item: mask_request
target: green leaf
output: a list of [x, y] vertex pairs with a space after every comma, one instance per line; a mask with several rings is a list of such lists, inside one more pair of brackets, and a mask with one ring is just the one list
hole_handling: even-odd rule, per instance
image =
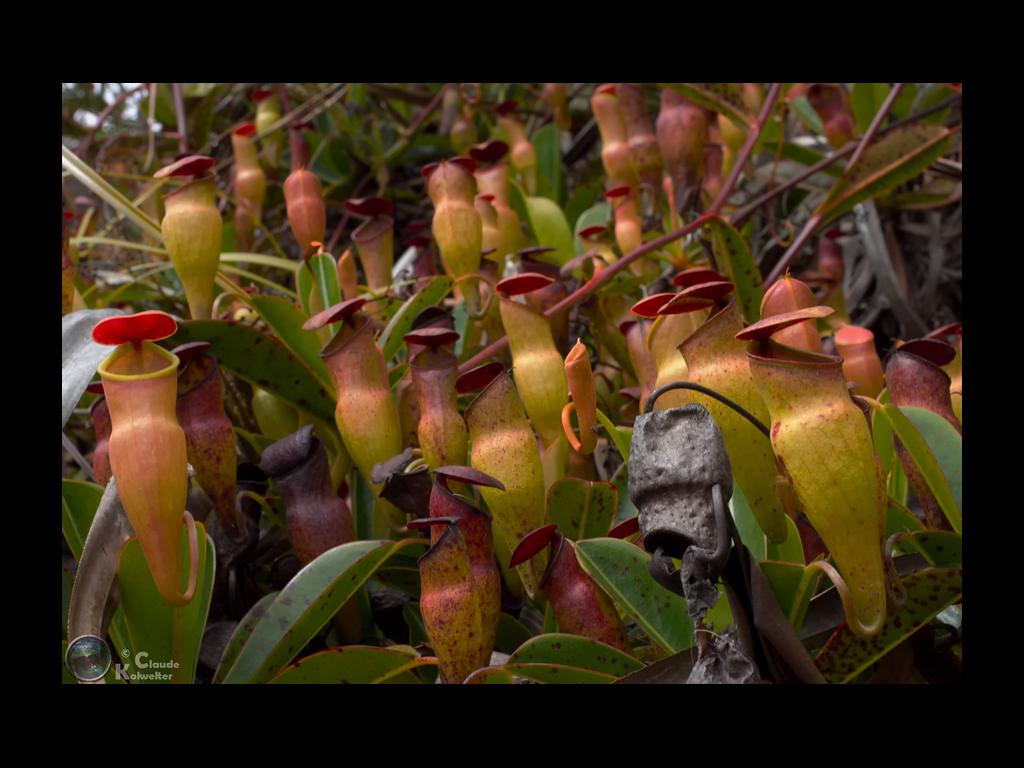
[[431, 279], [424, 287], [402, 304], [380, 335], [378, 343], [383, 352], [385, 360], [391, 361], [404, 344], [404, 336], [411, 331], [413, 322], [420, 312], [441, 303], [452, 287], [453, 280], [446, 276], [439, 276]]
[[186, 98], [201, 98], [207, 96], [219, 84], [215, 83], [181, 83], [182, 95]]
[[628, 462], [630, 447], [632, 436], [632, 428], [617, 428], [606, 415], [599, 408], [597, 411], [597, 418], [608, 434], [623, 460]]
[[314, 286], [314, 282], [310, 270], [300, 266], [296, 273], [296, 290], [301, 306], [307, 317], [315, 314], [311, 302], [311, 298]]
[[814, 661], [824, 677], [831, 683], [847, 683], [923, 626], [942, 610], [960, 597], [962, 590], [962, 570], [949, 568], [930, 568], [911, 575], [903, 580], [908, 599], [902, 609], [891, 608], [880, 632], [871, 638], [861, 638], [853, 634], [845, 623], [831, 636]]
[[399, 541], [357, 541], [332, 548], [305, 566], [285, 587], [252, 632], [233, 665], [224, 677], [224, 683], [261, 682], [269, 680], [295, 657], [340, 608], [392, 554], [404, 547], [418, 542], [414, 539]]
[[900, 93], [893, 102], [891, 110], [892, 119], [897, 120], [904, 119], [910, 115], [917, 97], [918, 91], [916, 84], [912, 83], [904, 83], [903, 87]]
[[76, 561], [81, 559], [84, 543], [103, 494], [104, 490], [101, 486], [88, 482], [63, 479], [62, 484], [62, 529], [70, 550]]
[[819, 135], [824, 135], [824, 127], [820, 117], [810, 104], [809, 100], [804, 96], [790, 101], [790, 107], [804, 125], [808, 129]]
[[816, 590], [822, 573], [821, 569], [808, 567], [801, 564], [768, 560], [758, 563], [766, 578], [784, 614], [797, 633], [801, 629], [812, 597]]
[[644, 631], [660, 647], [670, 654], [692, 646], [693, 625], [687, 613], [685, 601], [654, 582], [648, 571], [649, 555], [631, 543], [615, 539], [600, 538], [577, 542], [577, 552], [580, 565]]
[[848, 167], [842, 178], [835, 184], [816, 212], [822, 219], [823, 225], [831, 222], [860, 203], [885, 193], [917, 176], [947, 151], [950, 141], [950, 133], [945, 127], [923, 123], [914, 123], [893, 130], [873, 143], [864, 153], [854, 166]]
[[560, 141], [560, 130], [557, 124], [549, 123], [535, 132], [531, 140], [537, 156], [538, 183], [538, 192], [543, 196], [549, 198], [560, 205], [562, 201], [562, 190], [563, 186]]
[[753, 556], [759, 561], [766, 558], [766, 538], [755, 518], [745, 496], [734, 478], [732, 486], [733, 490], [729, 505], [734, 520], [742, 542], [750, 551]]
[[309, 317], [290, 302], [278, 297], [268, 296], [255, 296], [250, 299], [252, 305], [281, 342], [298, 357], [302, 360], [318, 379], [320, 384], [330, 393], [334, 388], [329, 373], [319, 354], [321, 346], [317, 333], [301, 329]]
[[316, 374], [299, 358], [279, 341], [249, 326], [216, 320], [182, 322], [171, 340], [171, 346], [198, 341], [209, 341], [212, 346], [210, 351], [222, 365], [250, 383], [269, 391], [301, 409], [307, 411], [329, 423], [334, 419], [335, 402], [325, 387], [320, 383]]
[[792, 519], [786, 514], [787, 537], [779, 544], [766, 543], [766, 559], [800, 564], [804, 564], [805, 560], [798, 528]]
[[900, 409], [914, 425], [927, 444], [942, 470], [952, 492], [957, 506], [962, 511], [963, 488], [962, 465], [962, 437], [951, 424], [935, 412], [920, 407], [904, 407]]
[[573, 236], [562, 210], [554, 201], [544, 197], [530, 197], [523, 195], [528, 219], [538, 246], [555, 247], [555, 251], [536, 255], [536, 259], [561, 267], [574, 256]]
[[764, 291], [763, 279], [759, 268], [753, 258], [746, 239], [733, 227], [722, 218], [715, 216], [708, 221], [713, 249], [720, 271], [724, 271], [736, 288], [736, 295], [745, 319], [749, 322], [757, 322], [760, 318], [760, 306]]
[[[813, 165], [822, 160], [824, 155], [810, 148], [784, 142], [781, 153], [783, 158], [795, 161], [804, 165], [809, 166]], [[839, 178], [842, 174], [842, 169], [837, 162], [821, 170], [821, 173], [827, 174]]]
[[[322, 310], [333, 306], [341, 301], [336, 262], [330, 254], [325, 253], [321, 254], [315, 254], [308, 260], [307, 264], [313, 276], [315, 290]], [[340, 328], [340, 322], [329, 325], [332, 337]]]
[[950, 478], [945, 473], [943, 465], [938, 461], [929, 444], [902, 409], [888, 403], [877, 409], [888, 422], [889, 426], [905, 447], [956, 533], [962, 533], [962, 515], [960, 501], [951, 484], [956, 484], [962, 496], [962, 439], [950, 425], [936, 415], [951, 432], [945, 432], [928, 417], [917, 415], [921, 423], [932, 422], [929, 426], [929, 435], [936, 443], [936, 447], [948, 468]]
[[236, 627], [224, 650], [213, 679], [213, 683], [222, 683], [225, 675], [235, 663], [239, 654], [255, 628], [280, 593], [275, 591], [263, 596], [246, 614]]
[[499, 652], [511, 654], [524, 643], [532, 637], [531, 631], [515, 618], [502, 611], [499, 615], [495, 648]]
[[885, 529], [885, 536], [887, 537], [897, 532], [914, 532], [924, 530], [923, 524], [913, 515], [889, 502], [887, 509]]
[[574, 229], [574, 246], [576, 254], [581, 254], [585, 252], [586, 248], [582, 238], [579, 237], [579, 232], [591, 226], [608, 226], [611, 220], [612, 214], [610, 205], [606, 202], [599, 202], [586, 210], [581, 214], [576, 222]]
[[[175, 608], [166, 603], [159, 594], [137, 538], [133, 537], [124, 544], [119, 557], [117, 580], [132, 650], [126, 671], [132, 682], [191, 684], [194, 680], [199, 652], [212, 597], [216, 560], [213, 542], [206, 534], [202, 523], [196, 522], [199, 556], [196, 592], [192, 600], [183, 607]], [[189, 549], [186, 528], [181, 526], [181, 558], [182, 572], [187, 575], [189, 567]], [[175, 663], [175, 668], [162, 668], [157, 665]], [[143, 669], [142, 658], [151, 667]], [[168, 675], [162, 679], [155, 675]]]
[[617, 649], [603, 643], [587, 638], [570, 634], [555, 633], [537, 636], [528, 640], [512, 654], [506, 666], [518, 664], [537, 663], [555, 664], [607, 674], [620, 677], [640, 669], [644, 666], [640, 661]]
[[942, 568], [961, 568], [963, 563], [963, 544], [961, 535], [946, 531], [930, 530], [915, 532], [901, 539], [901, 543], [920, 553], [931, 566]]
[[163, 242], [161, 227], [145, 213], [66, 147], [62, 145], [62, 166], [87, 188], [139, 227], [142, 232], [154, 238], [159, 242]]
[[502, 666], [486, 667], [476, 671], [469, 676], [464, 684], [517, 684], [511, 673]]
[[[920, 93], [914, 105], [914, 112], [920, 112], [946, 99], [956, 92], [941, 83], [933, 83], [925, 86]], [[950, 113], [951, 108], [947, 108], [922, 119], [930, 124], [943, 124]]]
[[572, 541], [605, 536], [611, 528], [611, 524], [618, 507], [618, 492], [611, 483], [598, 481], [587, 481], [579, 478], [567, 477], [554, 482], [548, 490], [546, 505], [548, 523], [557, 523], [560, 532]]
[[617, 678], [612, 675], [565, 665], [544, 663], [531, 663], [513, 664], [509, 663], [504, 666], [505, 671], [540, 683], [555, 684], [608, 684], [614, 682]]
[[883, 104], [890, 91], [889, 85], [885, 83], [858, 83], [853, 84], [851, 99], [853, 113], [859, 130], [862, 134], [866, 132], [872, 120]]
[[624, 462], [620, 467], [612, 478], [612, 482], [616, 489], [623, 489], [618, 495], [619, 499], [619, 505], [612, 525], [617, 525], [627, 520], [638, 516], [639, 511], [628, 494], [629, 481], [628, 462]]
[[269, 682], [276, 684], [365, 684], [383, 683], [392, 684], [421, 684], [421, 680], [410, 670], [424, 664], [437, 664], [435, 659], [421, 659], [412, 648], [398, 646], [389, 648], [366, 646], [348, 646], [328, 650], [311, 655], [288, 667]]

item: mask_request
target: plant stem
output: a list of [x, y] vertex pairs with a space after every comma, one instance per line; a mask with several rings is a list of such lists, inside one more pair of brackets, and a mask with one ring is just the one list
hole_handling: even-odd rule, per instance
[[[840, 159], [855, 151], [858, 143], [850, 142], [846, 146], [809, 167], [799, 174], [764, 194], [735, 213], [730, 219], [730, 223], [737, 228], [741, 227], [751, 215], [764, 205]], [[885, 135], [891, 131], [922, 119], [950, 107], [962, 99], [961, 95], [957, 94], [938, 103], [929, 108], [887, 126], [879, 131], [878, 135]]]
[[187, 154], [188, 145], [187, 138], [187, 128], [182, 88], [180, 83], [172, 83], [173, 98], [176, 112], [179, 137], [179, 153], [183, 155]]
[[863, 154], [874, 138], [880, 126], [882, 121], [888, 114], [894, 101], [902, 89], [904, 83], [895, 83], [879, 110], [874, 116], [868, 128], [857, 147], [848, 165], [848, 168], [854, 166]]
[[133, 88], [122, 91], [111, 104], [106, 107], [99, 115], [96, 124], [91, 128], [86, 136], [74, 153], [78, 156], [83, 158], [90, 146], [96, 134], [104, 123], [117, 108], [120, 107], [127, 98], [138, 91], [151, 86], [153, 84], [143, 83]]
[[[630, 264], [645, 255], [679, 239], [697, 230], [711, 217], [717, 215], [732, 192], [741, 172], [773, 109], [781, 88], [781, 83], [773, 83], [755, 123], [738, 155], [737, 160], [719, 195], [705, 214], [679, 229], [664, 235], [641, 246], [594, 275], [590, 280], [564, 299], [545, 311], [545, 316], [550, 318], [576, 305], [593, 294]], [[505, 335], [460, 365], [459, 372], [464, 373], [503, 349], [509, 342]]]

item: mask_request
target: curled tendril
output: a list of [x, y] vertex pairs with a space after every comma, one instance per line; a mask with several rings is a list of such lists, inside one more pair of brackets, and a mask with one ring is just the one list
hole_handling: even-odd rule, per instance
[[480, 273], [471, 273], [459, 277], [455, 279], [452, 285], [453, 288], [461, 283], [476, 280], [477, 282], [486, 284], [489, 288], [487, 301], [483, 304], [478, 313], [471, 313], [467, 303], [467, 311], [468, 317], [472, 320], [482, 320], [487, 314], [493, 301], [496, 291], [494, 282], [486, 276]]
[[195, 520], [188, 510], [184, 510], [184, 518], [188, 531], [189, 544], [190, 566], [188, 585], [184, 593], [175, 593], [175, 601], [171, 604], [183, 605], [188, 604], [193, 598], [196, 592], [199, 563], [198, 538]]
[[758, 420], [755, 416], [738, 404], [714, 390], [692, 382], [682, 381], [667, 384], [654, 390], [648, 398], [645, 408], [645, 413], [652, 413], [655, 402], [660, 396], [672, 390], [681, 389], [691, 390], [704, 394], [717, 400], [733, 410], [745, 418], [766, 437], [770, 437], [770, 432], [767, 426]]
[[226, 297], [234, 299], [240, 299], [244, 301], [248, 304], [249, 297], [241, 293], [233, 291], [224, 291], [215, 298], [211, 310], [211, 317], [216, 318], [218, 315], [221, 303]]
[[853, 607], [851, 595], [845, 581], [836, 569], [831, 564], [824, 560], [816, 560], [806, 566], [810, 568], [817, 568], [826, 574], [835, 587], [840, 598], [847, 621], [856, 634], [867, 637], [877, 634], [881, 629], [886, 619], [886, 614], [882, 612], [875, 624], [867, 625], [862, 624]]
[[278, 520], [278, 514], [264, 497], [250, 490], [241, 490], [236, 496], [236, 503], [242, 499], [248, 499], [253, 501], [258, 504], [267, 515], [270, 520]]
[[582, 446], [581, 441], [576, 437], [571, 420], [571, 413], [576, 410], [574, 401], [569, 401], [563, 408], [561, 414], [561, 421], [564, 433], [570, 445], [574, 451], [579, 452]]

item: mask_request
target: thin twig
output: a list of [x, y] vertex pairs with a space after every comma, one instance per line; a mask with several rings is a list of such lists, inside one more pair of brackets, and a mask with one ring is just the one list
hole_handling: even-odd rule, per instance
[[895, 83], [879, 110], [874, 116], [868, 128], [857, 147], [848, 165], [848, 168], [854, 166], [861, 157], [873, 140], [880, 126], [882, 121], [888, 114], [894, 101], [902, 89], [904, 83]]
[[[619, 272], [638, 259], [699, 229], [713, 216], [717, 215], [732, 192], [743, 166], [747, 161], [773, 109], [781, 88], [781, 83], [773, 83], [757, 120], [738, 155], [734, 167], [721, 191], [708, 212], [681, 228], [649, 242], [622, 257], [613, 264], [598, 272], [588, 281], [567, 297], [545, 311], [545, 316], [550, 318], [574, 306], [595, 293]], [[491, 344], [460, 365], [459, 372], [463, 373], [481, 363], [507, 346], [509, 339], [505, 336]]]
[[[815, 213], [808, 219], [800, 233], [765, 279], [764, 284], [766, 288], [771, 286], [784, 272], [821, 223], [823, 219], [823, 213]], [[959, 126], [955, 126], [949, 130], [950, 137], [961, 130]]]
[[179, 137], [179, 153], [183, 155], [187, 154], [188, 141], [187, 140], [187, 128], [182, 88], [181, 83], [172, 83], [173, 98], [176, 112]]
[[128, 97], [142, 89], [149, 87], [152, 84], [144, 83], [133, 88], [122, 91], [111, 104], [106, 107], [99, 115], [96, 124], [89, 131], [75, 152], [78, 157], [84, 157], [91, 145], [96, 134], [105, 122], [115, 110], [121, 106]]
[[78, 450], [67, 435], [62, 430], [62, 444], [66, 451], [70, 454], [73, 459], [86, 474], [91, 482], [95, 482], [96, 478], [93, 469]]
[[[346, 208], [342, 218], [338, 225], [334, 231], [326, 249], [328, 253], [333, 253], [339, 243], [351, 216], [350, 211]], [[357, 184], [353, 189], [350, 197], [354, 198], [359, 196], [363, 189], [373, 178], [372, 172], [365, 175]]]
[[446, 92], [450, 85], [442, 86], [431, 100], [426, 104], [404, 131], [402, 135], [383, 157], [386, 164], [391, 161], [404, 150], [411, 140], [420, 129], [429, 116], [434, 112], [441, 103]]
[[[802, 172], [764, 194], [735, 213], [730, 219], [733, 226], [739, 228], [745, 223], [747, 219], [761, 207], [805, 180], [855, 151], [858, 142], [850, 142], [843, 148], [808, 167]], [[890, 124], [878, 132], [879, 137], [896, 129], [917, 121], [950, 107], [962, 99], [961, 95], [957, 94], [913, 115]]]

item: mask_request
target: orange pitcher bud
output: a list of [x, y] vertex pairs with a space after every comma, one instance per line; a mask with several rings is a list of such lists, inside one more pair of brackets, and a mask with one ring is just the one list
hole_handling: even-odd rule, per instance
[[[566, 358], [564, 364], [566, 377], [572, 399], [565, 407], [562, 414], [562, 425], [566, 436], [574, 450], [583, 454], [590, 454], [596, 445], [596, 391], [587, 347], [579, 339]], [[575, 411], [579, 427], [580, 437], [576, 440], [569, 417], [569, 410]]]
[[315, 252], [316, 248], [312, 243], [324, 241], [326, 229], [326, 213], [321, 184], [317, 176], [306, 167], [308, 163], [308, 147], [299, 132], [299, 127], [293, 126], [291, 133], [292, 145], [292, 169], [283, 186], [288, 221], [303, 258], [307, 258]]
[[610, 186], [635, 185], [639, 183], [640, 179], [633, 165], [625, 120], [614, 84], [606, 84], [597, 88], [591, 98], [591, 107], [601, 135], [602, 146], [601, 157], [608, 179]]
[[[766, 290], [762, 300], [760, 309], [762, 318], [767, 318], [805, 308], [815, 306], [817, 302], [809, 286], [805, 283], [787, 275], [777, 281]], [[785, 328], [773, 335], [773, 340], [780, 344], [812, 352], [822, 352], [821, 338], [814, 320], [809, 320]]]
[[346, 249], [337, 260], [337, 271], [338, 275], [339, 289], [344, 300], [350, 300], [356, 298], [358, 294], [358, 282], [355, 258], [352, 253], [351, 249]]
[[571, 117], [568, 107], [566, 90], [564, 83], [545, 83], [542, 91], [541, 98], [552, 110], [555, 121], [562, 130], [569, 130], [571, 126]]
[[266, 188], [266, 176], [259, 163], [257, 151], [253, 137], [256, 132], [256, 125], [252, 123], [245, 123], [232, 130], [232, 144], [235, 162], [234, 188], [236, 199], [235, 221], [236, 239], [239, 250], [248, 251], [252, 248], [254, 226], [261, 220]]
[[523, 180], [528, 195], [536, 195], [537, 187], [537, 158], [535, 149], [527, 137], [522, 123], [513, 116], [518, 105], [513, 101], [509, 101], [498, 106], [498, 115], [497, 120], [499, 129], [507, 139], [511, 148], [510, 155], [512, 166]]
[[222, 230], [221, 217], [216, 205], [217, 190], [215, 177], [207, 172], [214, 164], [213, 158], [193, 156], [175, 162], [154, 174], [156, 178], [173, 177], [193, 178], [189, 182], [164, 198], [166, 212], [161, 225], [164, 241], [175, 269], [182, 283], [193, 319], [210, 319], [212, 310], [214, 281], [219, 262]]
[[509, 205], [509, 195], [508, 164], [500, 161], [508, 151], [508, 145], [503, 142], [493, 140], [470, 150], [470, 156], [479, 164], [474, 174], [479, 194], [493, 196], [492, 204], [497, 214], [497, 225], [508, 253], [525, 247], [526, 243], [518, 215]]
[[848, 382], [854, 382], [858, 385], [855, 394], [872, 398], [876, 398], [886, 384], [880, 360], [875, 345], [873, 332], [866, 328], [847, 324], [837, 331], [834, 337], [837, 350], [843, 361], [843, 373]]
[[646, 194], [651, 198], [653, 210], [657, 210], [658, 202], [660, 198], [662, 171], [662, 160], [657, 138], [646, 105], [643, 91], [640, 84], [620, 83], [616, 88], [626, 128], [632, 163]]

